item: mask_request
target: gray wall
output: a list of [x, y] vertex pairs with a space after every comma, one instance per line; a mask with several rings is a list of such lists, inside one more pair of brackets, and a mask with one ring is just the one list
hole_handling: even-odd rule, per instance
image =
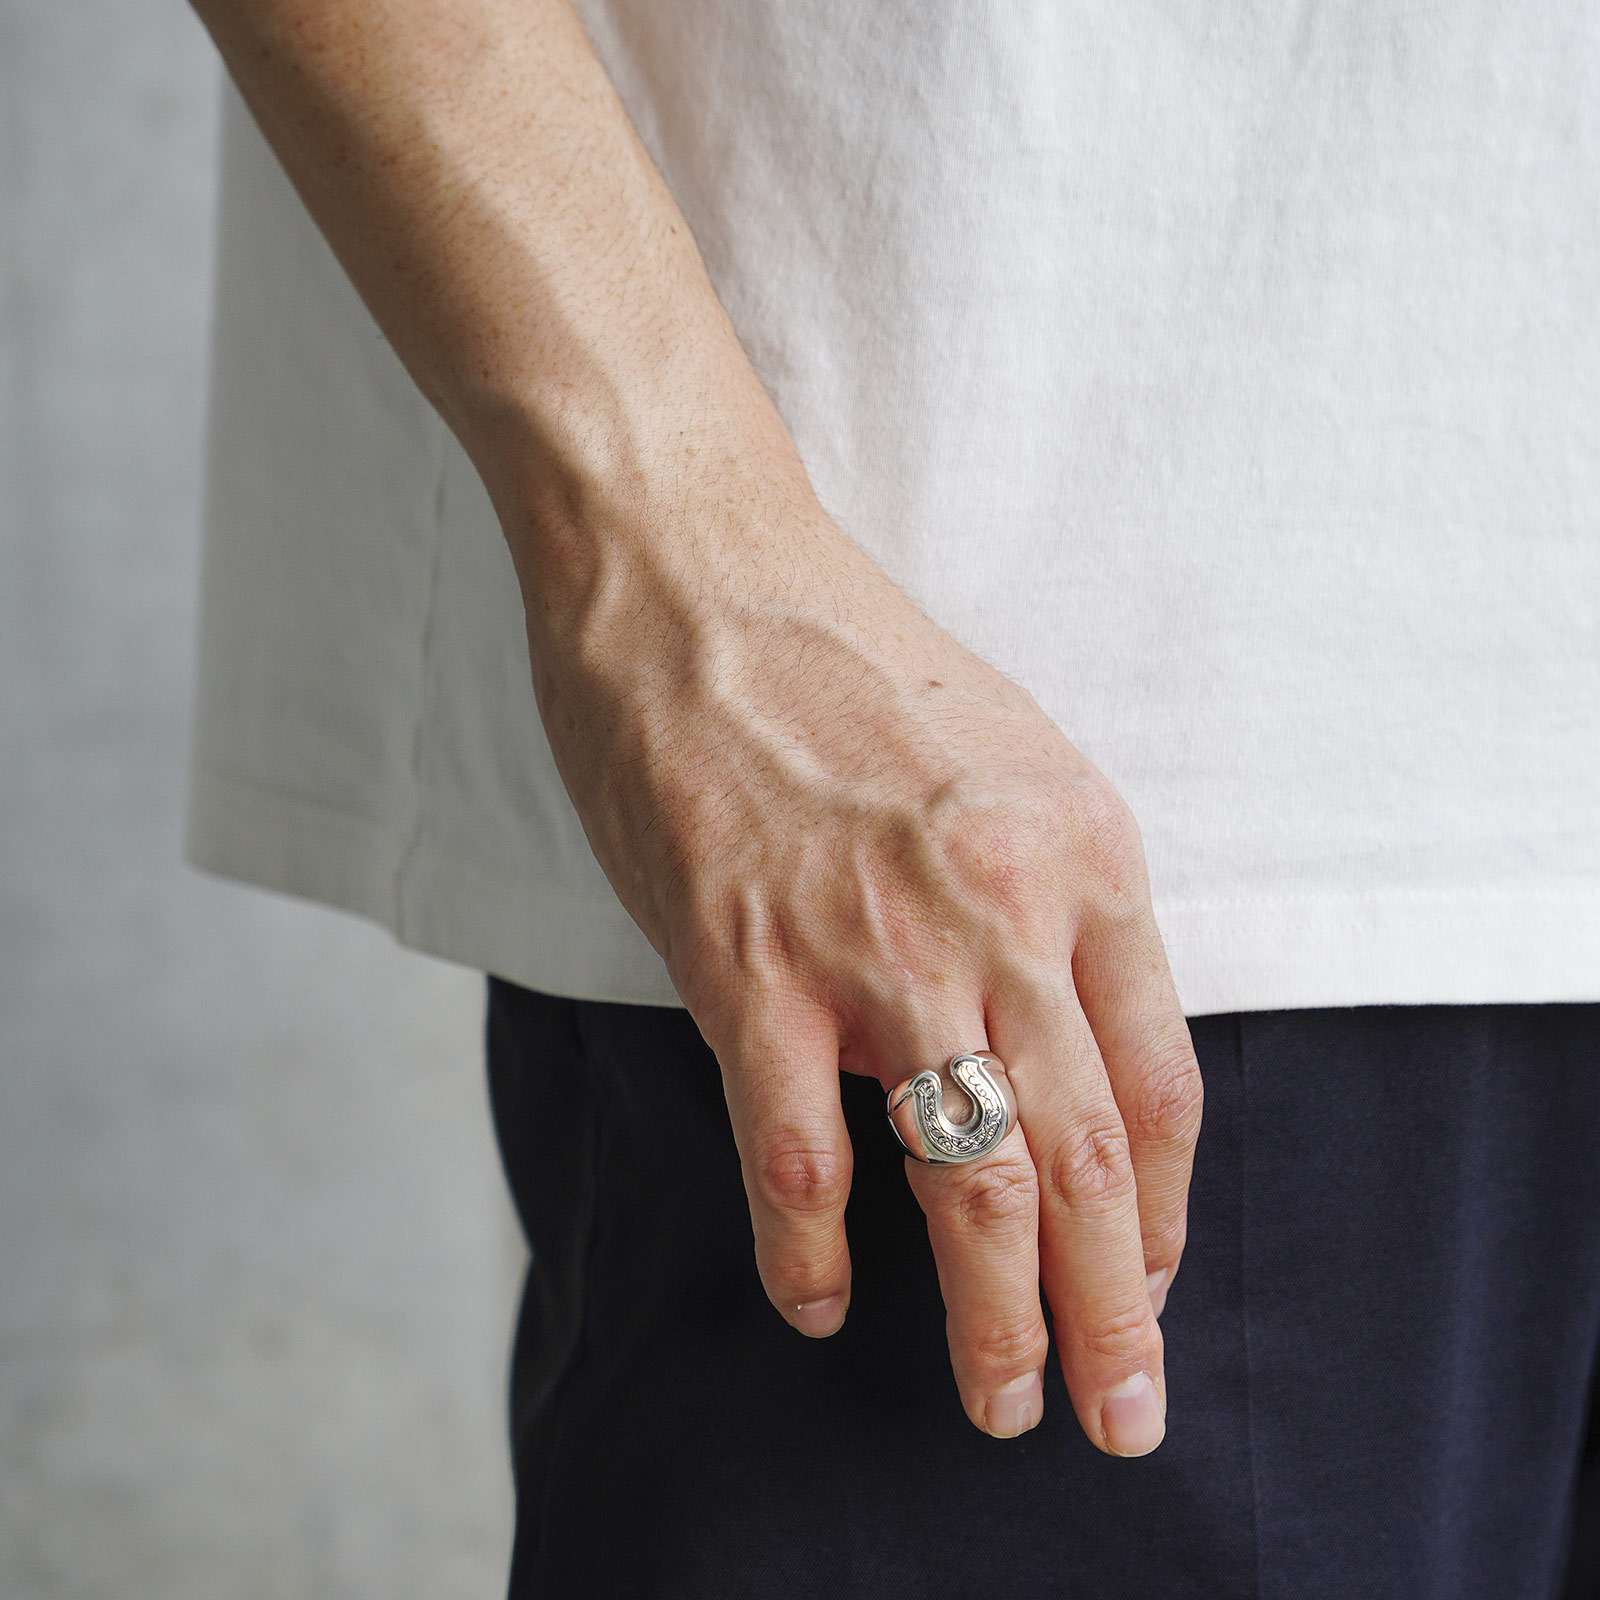
[[510, 1505], [500, 1409], [519, 1248], [488, 1131], [479, 1060], [480, 979], [396, 950], [385, 935], [334, 914], [199, 877], [179, 860], [192, 639], [217, 69], [207, 40], [180, 0], [0, 0], [0, 1592], [6, 1599], [494, 1595], [503, 1589]]

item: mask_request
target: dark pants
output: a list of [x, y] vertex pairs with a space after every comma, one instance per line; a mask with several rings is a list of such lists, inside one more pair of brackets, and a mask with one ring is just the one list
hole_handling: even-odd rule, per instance
[[715, 1061], [685, 1012], [553, 999], [491, 981], [488, 1060], [499, 1139], [532, 1254], [515, 1352], [511, 1407], [518, 1517], [511, 1590], [518, 1597], [1055, 1597], [1416, 1600], [1600, 1595], [1580, 1476], [1600, 1321], [1600, 1006], [1351, 1009], [1203, 1017], [1191, 1024], [1208, 1095], [1191, 1196], [1189, 1246], [1163, 1318], [1170, 1403], [1166, 1442], [1138, 1461], [1104, 1458], [1083, 1439], [1052, 1359], [1042, 1425], [1012, 1442], [984, 1437], [963, 1416], [949, 1368], [942, 1305], [926, 1234], [873, 1080], [840, 1077], [856, 1165], [847, 1221], [854, 1268], [851, 1314], [837, 1337], [813, 1343], [787, 1327], [767, 1302], [754, 1267], [748, 1211]]

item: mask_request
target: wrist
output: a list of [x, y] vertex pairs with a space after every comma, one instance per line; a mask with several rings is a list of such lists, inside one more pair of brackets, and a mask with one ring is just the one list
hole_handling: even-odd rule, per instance
[[584, 650], [590, 641], [626, 631], [619, 619], [632, 611], [688, 608], [696, 597], [710, 607], [738, 574], [771, 565], [802, 529], [827, 524], [788, 433], [751, 375], [756, 397], [735, 405], [629, 404], [613, 389], [598, 402], [557, 406], [508, 405], [477, 434], [473, 454], [498, 513], [523, 593], [532, 645], [558, 651]]

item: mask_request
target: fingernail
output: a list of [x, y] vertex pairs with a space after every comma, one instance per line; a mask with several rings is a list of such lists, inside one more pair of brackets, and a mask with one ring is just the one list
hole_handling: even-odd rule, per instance
[[997, 1438], [1013, 1438], [1032, 1428], [1041, 1420], [1043, 1409], [1041, 1372], [1035, 1371], [1005, 1385], [988, 1399], [985, 1409], [984, 1431]]
[[793, 1315], [793, 1324], [803, 1333], [810, 1337], [817, 1338], [827, 1337], [837, 1331], [844, 1321], [845, 1307], [842, 1298], [836, 1295], [821, 1301], [807, 1303], [796, 1306]]
[[1147, 1288], [1154, 1314], [1159, 1318], [1165, 1306], [1170, 1275], [1170, 1269], [1161, 1269], [1147, 1275]]
[[1159, 1399], [1151, 1376], [1141, 1372], [1122, 1381], [1108, 1393], [1102, 1408], [1102, 1424], [1109, 1448], [1116, 1455], [1128, 1457], [1142, 1456], [1155, 1449], [1164, 1436], [1164, 1419]]

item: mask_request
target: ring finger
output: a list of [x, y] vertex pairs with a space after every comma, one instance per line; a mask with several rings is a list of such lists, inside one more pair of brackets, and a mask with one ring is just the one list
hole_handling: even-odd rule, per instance
[[[1014, 1126], [991, 1153], [967, 1163], [934, 1166], [907, 1156], [908, 1179], [925, 1216], [947, 1312], [947, 1330], [952, 1366], [963, 1406], [973, 1423], [996, 1437], [1013, 1437], [1036, 1425], [1043, 1415], [1042, 1371], [1049, 1349], [1039, 1287], [1039, 1191], [1037, 1177], [1020, 1129]], [[952, 1109], [952, 1118], [963, 1120], [963, 1111]]]

